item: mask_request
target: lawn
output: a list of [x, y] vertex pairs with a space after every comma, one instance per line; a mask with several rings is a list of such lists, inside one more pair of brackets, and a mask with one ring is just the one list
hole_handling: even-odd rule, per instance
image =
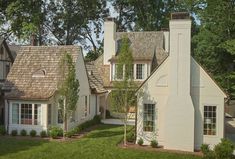
[[100, 127], [86, 135], [84, 138], [74, 141], [59, 143], [55, 141], [44, 141], [12, 139], [7, 139], [4, 137], [0, 137], [0, 159], [7, 159], [11, 158], [24, 159], [60, 159], [64, 158], [75, 159], [119, 159], [163, 159], [198, 159], [199, 157], [188, 155], [182, 155], [169, 153], [157, 152], [147, 152], [143, 150], [138, 150], [126, 149], [120, 148], [116, 146], [122, 137], [122, 128], [117, 126], [101, 125]]

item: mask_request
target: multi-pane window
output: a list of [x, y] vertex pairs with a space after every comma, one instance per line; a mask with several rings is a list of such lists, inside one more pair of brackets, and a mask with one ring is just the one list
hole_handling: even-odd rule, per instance
[[21, 124], [30, 125], [32, 125], [32, 104], [21, 104]]
[[204, 135], [216, 135], [216, 106], [204, 106]]
[[146, 65], [142, 64], [136, 64], [136, 79], [144, 79], [144, 66]]
[[19, 104], [17, 103], [13, 103], [12, 106], [12, 124], [19, 124]]
[[123, 65], [119, 64], [115, 64], [115, 79], [123, 79], [123, 69], [124, 69]]
[[41, 106], [40, 104], [34, 104], [34, 125], [40, 125], [41, 117], [41, 108], [40, 110]]
[[155, 122], [155, 104], [144, 104], [144, 108], [143, 127], [144, 131], [148, 131], [150, 132], [154, 131], [155, 124], [154, 120]]
[[40, 125], [41, 123], [41, 105], [39, 104], [35, 104], [21, 103], [23, 104], [16, 103], [12, 103], [12, 124], [16, 124], [33, 125]]

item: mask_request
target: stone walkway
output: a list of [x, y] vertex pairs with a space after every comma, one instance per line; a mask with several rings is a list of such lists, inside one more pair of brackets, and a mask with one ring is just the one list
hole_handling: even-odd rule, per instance
[[[123, 121], [119, 119], [103, 119], [100, 121], [104, 124], [119, 125], [123, 125]], [[128, 119], [127, 125], [130, 125], [134, 126], [135, 124], [135, 120], [131, 119], [129, 121]]]

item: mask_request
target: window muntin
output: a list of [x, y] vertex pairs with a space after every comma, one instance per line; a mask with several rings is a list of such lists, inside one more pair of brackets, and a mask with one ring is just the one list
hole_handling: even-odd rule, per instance
[[217, 107], [215, 106], [204, 106], [204, 135], [216, 135], [216, 111]]
[[19, 104], [17, 103], [13, 103], [12, 106], [12, 124], [19, 124]]
[[34, 125], [40, 125], [41, 123], [40, 124], [41, 118], [41, 108], [40, 110], [41, 106], [40, 104], [34, 104]]
[[144, 131], [153, 132], [155, 127], [155, 104], [144, 104], [144, 115], [143, 120], [144, 118], [143, 123], [143, 129]]
[[142, 64], [136, 64], [136, 79], [144, 79], [144, 69], [145, 67], [144, 66], [146, 65]]
[[21, 124], [30, 125], [32, 125], [33, 121], [32, 123], [32, 104], [21, 104]]

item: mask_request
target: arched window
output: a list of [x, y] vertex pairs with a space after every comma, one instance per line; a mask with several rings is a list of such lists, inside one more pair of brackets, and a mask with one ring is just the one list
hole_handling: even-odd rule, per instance
[[33, 77], [45, 77], [46, 73], [47, 72], [43, 69], [38, 69], [40, 70], [35, 71], [32, 76]]

